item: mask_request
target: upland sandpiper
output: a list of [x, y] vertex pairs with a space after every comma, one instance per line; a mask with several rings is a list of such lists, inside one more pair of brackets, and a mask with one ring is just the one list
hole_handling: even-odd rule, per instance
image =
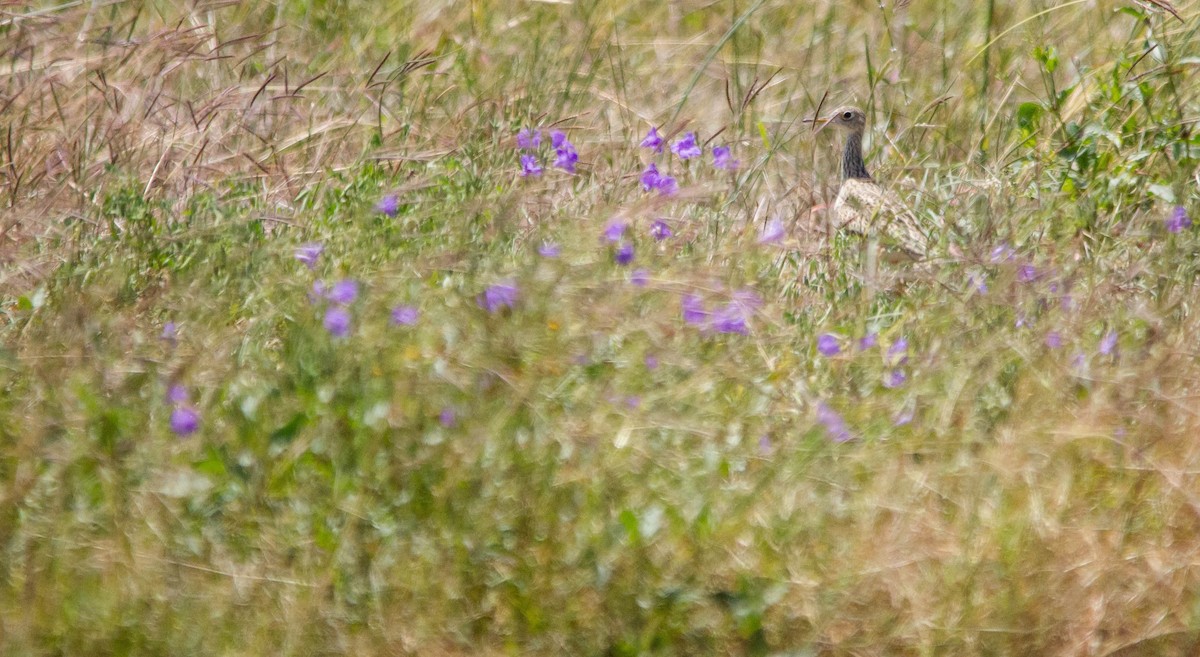
[[832, 124], [847, 133], [841, 161], [842, 181], [832, 212], [835, 227], [848, 229], [874, 239], [879, 239], [886, 246], [897, 248], [910, 259], [923, 259], [927, 254], [929, 241], [911, 212], [894, 193], [873, 179], [866, 167], [862, 151], [862, 141], [866, 120], [864, 112], [857, 107], [844, 106], [823, 117], [805, 120], [818, 124], [817, 132]]

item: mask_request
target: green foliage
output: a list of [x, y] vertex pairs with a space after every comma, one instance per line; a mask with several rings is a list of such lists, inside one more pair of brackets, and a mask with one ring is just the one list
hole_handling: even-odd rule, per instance
[[[1196, 285], [1200, 247], [1195, 229], [1166, 230], [1175, 205], [1196, 217], [1196, 38], [1191, 24], [1142, 9], [1020, 3], [984, 8], [776, 2], [356, 3], [339, 0], [181, 10], [170, 4], [58, 7], [42, 33], [0, 26], [27, 54], [11, 84], [48, 75], [44, 106], [7, 91], [28, 141], [0, 149], [4, 200], [19, 221], [0, 220], [3, 275], [0, 296], [0, 652], [7, 654], [208, 654], [969, 655], [1112, 653], [1176, 635], [1184, 655], [1197, 644], [1195, 475]], [[872, 264], [863, 240], [825, 226], [837, 148], [799, 122], [829, 92], [825, 107], [849, 100], [868, 107], [872, 169], [939, 228], [934, 265]], [[548, 143], [536, 151], [547, 173], [522, 179], [513, 136], [524, 127], [564, 130], [581, 151], [577, 176], [554, 170]], [[681, 317], [681, 297], [696, 294], [710, 312], [747, 302], [749, 335], [692, 326]], [[706, 157], [686, 162], [636, 147], [651, 125], [673, 138], [697, 130]], [[324, 328], [329, 301], [313, 285], [358, 280], [346, 338]], [[88, 78], [42, 59], [45, 33], [66, 34]], [[680, 195], [643, 193], [636, 177], [653, 160], [679, 179]], [[601, 233], [620, 218], [636, 260], [622, 268]], [[520, 288], [514, 307], [488, 312], [479, 296], [506, 279]], [[147, 79], [163, 85], [177, 116], [136, 104]], [[713, 170], [710, 148], [728, 143], [743, 166], [735, 172]], [[170, 416], [182, 406], [200, 414], [197, 432], [175, 436]], [[782, 245], [758, 243], [769, 219], [788, 226]], [[295, 259], [297, 246], [324, 244], [312, 270]], [[420, 309], [413, 326], [390, 321], [399, 303]], [[987, 52], [981, 84], [957, 76]], [[661, 217], [676, 234], [659, 243], [648, 230]], [[834, 335], [841, 353], [822, 357], [815, 341]], [[123, 68], [146, 51], [160, 68]], [[71, 84], [86, 102], [63, 103]], [[854, 439], [836, 443], [839, 420]], [[395, 213], [375, 205], [393, 193]]]

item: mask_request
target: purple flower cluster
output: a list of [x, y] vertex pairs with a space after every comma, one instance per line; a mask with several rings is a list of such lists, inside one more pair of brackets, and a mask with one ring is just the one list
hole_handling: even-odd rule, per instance
[[639, 177], [640, 181], [645, 191], [657, 190], [659, 194], [668, 196], [675, 194], [678, 190], [678, 185], [676, 179], [669, 175], [661, 174], [655, 164], [651, 162]]
[[399, 208], [399, 200], [397, 194], [387, 194], [378, 201], [375, 207], [376, 211], [389, 217], [394, 217], [398, 214]]
[[858, 349], [864, 351], [870, 349], [876, 346], [878, 341], [878, 333], [874, 331], [869, 331], [858, 340]]
[[682, 160], [698, 157], [702, 154], [702, 149], [697, 143], [697, 139], [694, 132], [687, 132], [684, 137], [671, 146], [671, 150]]
[[663, 152], [664, 142], [660, 135], [659, 135], [656, 127], [651, 127], [646, 136], [640, 143], [641, 147], [650, 149], [657, 153]]
[[740, 167], [740, 160], [732, 159], [730, 146], [720, 146], [714, 148], [712, 152], [713, 158], [713, 165], [716, 169], [733, 171]]
[[[521, 168], [520, 177], [540, 177], [544, 171], [535, 152], [540, 146], [542, 141], [540, 129], [524, 128], [517, 133], [516, 141], [518, 149], [522, 151], [519, 160]], [[559, 130], [552, 130], [550, 134], [551, 145], [555, 153], [554, 166], [570, 173], [575, 173], [579, 157], [576, 147], [570, 142], [565, 133]]]
[[168, 388], [167, 401], [174, 406], [169, 419], [169, 426], [171, 431], [180, 437], [185, 437], [195, 432], [199, 428], [200, 417], [197, 411], [188, 403], [189, 397], [187, 390], [182, 385], [174, 384]]
[[354, 279], [343, 279], [330, 286], [319, 280], [314, 282], [309, 297], [312, 302], [316, 303], [322, 300], [329, 302], [322, 321], [323, 327], [333, 336], [337, 338], [343, 338], [349, 335], [351, 328], [351, 316], [347, 308], [351, 304], [357, 299], [359, 291], [359, 284]]
[[323, 244], [318, 242], [304, 243], [295, 249], [295, 258], [303, 264], [310, 270], [315, 269], [317, 263], [324, 249]]
[[748, 318], [762, 305], [762, 298], [755, 292], [748, 288], [734, 292], [730, 301], [717, 305], [710, 310], [699, 296], [694, 294], [686, 294], [681, 299], [681, 308], [684, 321], [688, 324], [718, 333], [749, 335]]
[[634, 245], [630, 242], [622, 242], [617, 248], [614, 254], [614, 262], [622, 267], [628, 265], [634, 260]]
[[621, 219], [614, 219], [607, 224], [603, 232], [604, 240], [610, 243], [616, 243], [621, 241], [625, 234], [628, 227], [628, 223]]
[[330, 306], [326, 310], [323, 320], [323, 326], [330, 334], [336, 338], [344, 338], [349, 335], [351, 327], [351, 318], [347, 309], [339, 306]]
[[420, 317], [420, 313], [419, 309], [413, 306], [401, 304], [392, 309], [390, 314], [392, 323], [397, 326], [411, 326], [416, 324]]
[[1113, 330], [1109, 330], [1103, 336], [1098, 346], [1099, 353], [1107, 356], [1114, 355], [1117, 349], [1118, 343], [1118, 336], [1117, 332]]
[[524, 128], [517, 133], [517, 144], [519, 149], [526, 150], [533, 150], [539, 147], [541, 142], [541, 130], [530, 128]]
[[1046, 335], [1044, 340], [1045, 344], [1048, 348], [1055, 349], [1061, 348], [1063, 344], [1063, 339], [1061, 333], [1055, 330], [1051, 330]]
[[505, 309], [510, 309], [514, 307], [519, 297], [519, 290], [514, 279], [505, 279], [488, 287], [477, 299], [478, 305], [489, 313], [495, 313]]
[[824, 427], [828, 438], [836, 442], [847, 442], [853, 438], [843, 417], [830, 407], [823, 401], [818, 401], [816, 407], [816, 414], [817, 422]]
[[822, 356], [829, 357], [837, 355], [841, 350], [838, 338], [831, 334], [827, 333], [819, 336], [817, 340], [817, 347], [818, 351]]
[[570, 173], [575, 173], [578, 160], [578, 154], [575, 148], [563, 132], [556, 130], [551, 132], [552, 146], [555, 150], [555, 166]]
[[357, 281], [350, 279], [344, 279], [333, 283], [325, 297], [334, 304], [345, 306], [354, 302], [358, 295], [359, 287]]
[[1192, 221], [1187, 214], [1186, 209], [1182, 206], [1176, 206], [1173, 210], [1171, 215], [1166, 221], [1166, 227], [1169, 232], [1174, 233], [1179, 233], [1192, 226]]
[[692, 294], [687, 294], [682, 297], [681, 304], [683, 318], [686, 323], [696, 326], [705, 326], [710, 315], [705, 306], [704, 302], [699, 296]]
[[770, 219], [764, 227], [758, 240], [759, 244], [777, 244], [781, 242], [786, 234], [786, 230], [782, 222], [778, 219]]
[[661, 241], [670, 237], [673, 235], [673, 231], [665, 221], [658, 219], [651, 223], [650, 228], [650, 236], [657, 241]]
[[520, 157], [521, 170], [520, 177], [537, 177], [542, 175], [543, 170], [535, 155], [531, 154], [522, 154]]

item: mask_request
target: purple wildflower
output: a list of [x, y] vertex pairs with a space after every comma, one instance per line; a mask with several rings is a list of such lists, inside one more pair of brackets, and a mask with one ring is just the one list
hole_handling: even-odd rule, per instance
[[387, 194], [378, 201], [375, 207], [376, 211], [389, 217], [395, 217], [399, 210], [399, 202], [397, 194]]
[[731, 170], [736, 170], [740, 165], [740, 160], [735, 160], [731, 158], [731, 149], [727, 146], [720, 146], [714, 148], [712, 152], [713, 158], [713, 165], [716, 169]]
[[647, 285], [649, 281], [649, 275], [647, 270], [638, 268], [631, 273], [630, 280], [632, 284], [638, 287], [643, 287]]
[[309, 301], [314, 304], [316, 303], [325, 297], [328, 291], [328, 286], [323, 280], [315, 280], [312, 285], [308, 297]]
[[1006, 243], [1002, 243], [991, 250], [990, 259], [992, 263], [997, 264], [1003, 261], [1009, 261], [1015, 256], [1015, 250]]
[[520, 149], [524, 149], [531, 150], [537, 148], [541, 142], [541, 133], [540, 129], [526, 128], [518, 132], [517, 137], [517, 144]]
[[634, 395], [625, 398], [625, 404], [628, 408], [633, 409], [638, 408], [641, 404], [641, 397]]
[[619, 265], [625, 266], [631, 263], [634, 258], [634, 245], [630, 242], [623, 242], [617, 249], [614, 255], [614, 262]]
[[543, 170], [535, 155], [531, 154], [523, 154], [520, 158], [520, 163], [522, 168], [521, 177], [537, 177], [543, 174]]
[[1081, 375], [1086, 373], [1087, 365], [1087, 359], [1085, 354], [1081, 351], [1077, 351], [1073, 356], [1071, 362], [1072, 369], [1076, 370], [1077, 373]]
[[1061, 347], [1063, 342], [1061, 334], [1058, 331], [1052, 330], [1046, 334], [1044, 341], [1047, 347], [1053, 349], [1057, 349]]
[[763, 434], [760, 438], [758, 444], [759, 451], [761, 455], [768, 455], [772, 450], [772, 443], [768, 434]]
[[556, 149], [560, 148], [565, 144], [570, 144], [566, 137], [565, 133], [559, 130], [553, 130], [550, 132], [551, 140], [551, 146]]
[[180, 437], [185, 437], [193, 433], [198, 429], [200, 418], [196, 410], [188, 406], [178, 406], [172, 412], [169, 419], [170, 430]]
[[1099, 344], [1098, 350], [1100, 354], [1107, 355], [1112, 355], [1116, 351], [1118, 340], [1118, 336], [1117, 332], [1113, 330], [1110, 330], [1104, 334]]
[[164, 324], [160, 337], [160, 338], [174, 347], [177, 342], [177, 324], [173, 321], [169, 321]]
[[343, 338], [349, 335], [351, 319], [348, 311], [341, 307], [332, 306], [327, 309], [324, 317], [323, 324], [324, 328], [333, 336], [337, 338]]
[[1031, 264], [1024, 264], [1019, 267], [1017, 273], [1018, 281], [1022, 283], [1030, 283], [1037, 279], [1037, 269]]
[[656, 355], [648, 354], [644, 358], [644, 363], [645, 367], [649, 370], [654, 370], [658, 368], [659, 364], [659, 360]]
[[701, 298], [696, 295], [689, 294], [682, 297], [681, 304], [683, 314], [683, 318], [686, 323], [699, 326], [706, 323], [710, 314]]
[[295, 251], [295, 258], [311, 270], [315, 269], [318, 260], [324, 249], [323, 243], [313, 242], [300, 245]]
[[650, 230], [651, 236], [657, 241], [661, 241], [672, 236], [673, 232], [667, 223], [660, 219], [651, 223]]
[[616, 243], [620, 241], [625, 233], [628, 225], [623, 219], [614, 219], [607, 224], [604, 230], [603, 235], [604, 239], [610, 243]]
[[661, 176], [655, 163], [650, 163], [641, 175], [639, 179], [645, 191], [649, 191], [658, 188]]
[[842, 416], [822, 401], [817, 403], [816, 413], [818, 422], [823, 425], [829, 438], [836, 442], [845, 442], [851, 440], [852, 437]]
[[764, 227], [758, 240], [758, 244], [778, 244], [785, 236], [786, 231], [782, 221], [778, 219], [770, 219]]
[[568, 148], [562, 148], [557, 150], [554, 166], [570, 173], [576, 173], [576, 164], [578, 161], [578, 155], [573, 146], [568, 144]]
[[817, 348], [819, 353], [826, 357], [831, 357], [840, 353], [841, 349], [837, 337], [831, 334], [826, 333], [819, 336], [817, 340]]
[[1178, 233], [1192, 226], [1192, 222], [1183, 206], [1176, 206], [1171, 215], [1166, 222], [1166, 227], [1169, 232], [1174, 233]]
[[639, 179], [645, 191], [657, 190], [662, 195], [672, 195], [677, 192], [678, 186], [676, 180], [671, 176], [660, 173], [654, 163], [650, 163], [643, 172]]
[[672, 145], [671, 149], [680, 159], [685, 160], [700, 156], [703, 151], [696, 141], [696, 136], [694, 132], [687, 132], [684, 137]]
[[576, 164], [579, 158], [576, 149], [566, 137], [557, 131], [551, 135], [555, 137], [561, 136], [560, 140], [555, 138], [556, 158], [553, 165], [570, 173], [576, 173]]
[[561, 249], [557, 243], [545, 242], [538, 248], [539, 255], [545, 258], [556, 258], [560, 255]]
[[890, 346], [887, 352], [887, 361], [896, 365], [904, 365], [908, 360], [907, 352], [908, 346], [908, 342], [905, 337], [901, 337]]
[[914, 419], [915, 413], [915, 405], [910, 404], [898, 412], [893, 418], [893, 425], [898, 427], [909, 424]]
[[663, 150], [663, 141], [660, 135], [659, 135], [656, 127], [652, 127], [640, 144], [640, 147], [652, 149], [656, 152], [661, 153]]
[[334, 283], [327, 294], [327, 298], [335, 304], [344, 305], [348, 305], [356, 299], [358, 294], [358, 283], [352, 279], [345, 279]]
[[184, 386], [177, 384], [173, 384], [168, 389], [166, 399], [171, 403], [177, 405], [186, 403], [190, 397], [187, 390]]
[[511, 308], [515, 306], [519, 293], [515, 281], [507, 279], [485, 289], [478, 299], [478, 305], [490, 313], [494, 313], [504, 308]]
[[450, 407], [445, 407], [441, 409], [438, 417], [439, 423], [446, 428], [453, 428], [457, 423], [457, 418], [455, 410]]
[[874, 331], [870, 331], [858, 340], [858, 346], [859, 350], [866, 350], [875, 347], [877, 344], [878, 333]]
[[731, 333], [745, 335], [749, 335], [749, 330], [746, 324], [746, 307], [735, 300], [716, 309], [712, 317], [712, 329], [720, 333]]
[[907, 380], [907, 376], [903, 370], [899, 369], [892, 369], [884, 377], [883, 384], [885, 388], [891, 389], [896, 388], [904, 384]]
[[1015, 328], [1031, 328], [1032, 323], [1024, 313], [1018, 313], [1017, 317], [1015, 321]]
[[391, 310], [391, 322], [397, 326], [410, 326], [416, 324], [420, 316], [420, 312], [418, 308], [408, 305], [398, 305]]

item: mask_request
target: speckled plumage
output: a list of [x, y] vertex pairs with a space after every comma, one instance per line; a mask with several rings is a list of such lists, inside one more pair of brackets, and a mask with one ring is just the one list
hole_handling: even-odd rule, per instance
[[865, 127], [865, 114], [855, 107], [842, 107], [822, 120], [823, 126], [834, 125], [847, 132], [842, 159], [842, 183], [832, 209], [835, 226], [865, 235], [877, 237], [886, 245], [897, 248], [910, 258], [919, 260], [927, 255], [930, 240], [912, 213], [895, 194], [875, 181], [867, 170], [862, 154], [862, 137]]

